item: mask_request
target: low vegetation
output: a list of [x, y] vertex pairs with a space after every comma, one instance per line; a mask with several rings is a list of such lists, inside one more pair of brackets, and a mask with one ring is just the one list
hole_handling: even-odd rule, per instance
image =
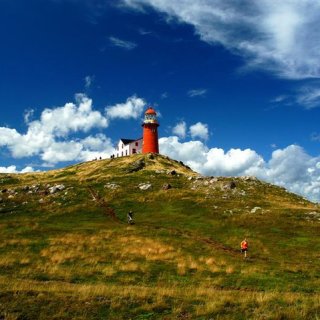
[[[128, 157], [88, 162], [49, 172], [12, 175], [0, 174], [0, 319], [12, 320], [16, 319], [320, 319], [320, 314], [320, 210], [319, 206], [285, 190], [250, 177], [235, 178], [201, 177], [183, 164], [160, 155], [137, 155]], [[239, 250], [239, 245], [245, 236], [249, 240], [248, 258], [244, 259]], [[133, 209], [136, 225], [126, 224], [126, 213]], [[139, 185], [152, 185], [142, 190]]]

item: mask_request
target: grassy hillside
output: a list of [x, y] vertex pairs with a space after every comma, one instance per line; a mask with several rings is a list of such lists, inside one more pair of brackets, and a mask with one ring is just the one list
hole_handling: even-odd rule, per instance
[[[137, 155], [129, 157], [83, 163], [58, 170], [42, 173], [0, 174], [0, 297], [0, 319], [237, 319], [320, 319], [320, 207], [281, 188], [247, 177], [241, 178], [201, 177], [182, 164], [159, 155]], [[245, 260], [239, 252], [239, 244], [245, 236], [249, 242], [249, 257]], [[136, 224], [130, 227], [126, 222], [126, 214], [130, 209], [134, 211]]]

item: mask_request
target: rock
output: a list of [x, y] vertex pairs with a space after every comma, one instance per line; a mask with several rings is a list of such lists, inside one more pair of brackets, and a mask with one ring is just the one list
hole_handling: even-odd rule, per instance
[[211, 184], [218, 182], [218, 178], [213, 178], [208, 182]]
[[319, 219], [320, 217], [320, 213], [315, 211], [307, 213], [307, 214], [313, 218]]
[[0, 199], [0, 203], [3, 203], [3, 199], [1, 197]]
[[242, 180], [245, 181], [257, 181], [258, 179], [254, 176], [243, 176], [239, 178]]
[[65, 189], [65, 186], [62, 184], [58, 185], [56, 185], [49, 188], [48, 190], [50, 194], [53, 194], [59, 191], [61, 191]]
[[166, 172], [163, 170], [155, 170], [155, 173], [158, 174], [163, 174]]
[[222, 187], [224, 190], [230, 190], [236, 188], [236, 183], [233, 181], [231, 181], [227, 183]]
[[119, 185], [118, 185], [114, 183], [108, 183], [103, 187], [109, 189], [114, 190], [119, 188]]
[[193, 180], [193, 177], [191, 176], [189, 177], [188, 178], [189, 181]]
[[141, 170], [145, 167], [145, 163], [143, 159], [139, 159], [141, 160], [136, 161], [129, 166], [130, 167], [126, 169], [126, 172], [129, 173], [136, 172]]
[[4, 189], [0, 192], [5, 193], [9, 190], [8, 189]]
[[254, 207], [251, 211], [251, 213], [255, 213], [259, 210], [262, 210], [261, 207]]
[[40, 204], [43, 204], [45, 202], [43, 198], [42, 197], [39, 201]]
[[162, 187], [163, 190], [168, 190], [172, 188], [172, 187], [169, 183], [165, 183]]
[[36, 185], [32, 185], [31, 188], [34, 192], [38, 192], [40, 188], [40, 184], [34, 184]]
[[174, 170], [170, 170], [172, 171], [168, 171], [167, 174], [170, 175], [175, 175], [178, 173]]
[[22, 189], [22, 191], [27, 192], [31, 189], [30, 188], [29, 186], [24, 186]]
[[154, 154], [150, 153], [149, 155], [148, 153], [148, 159], [152, 160], [156, 158], [155, 157]]
[[138, 185], [139, 189], [142, 190], [147, 190], [152, 188], [152, 185], [149, 183], [142, 183]]
[[52, 187], [51, 187], [48, 189], [50, 194], [53, 194], [57, 192], [59, 190], [54, 186]]
[[[44, 195], [45, 196], [49, 194], [49, 191], [47, 190], [41, 190], [37, 193], [39, 193], [39, 195]], [[32, 191], [31, 192], [32, 194]]]
[[8, 199], [13, 199], [14, 198], [14, 194], [13, 196], [12, 194], [8, 196]]

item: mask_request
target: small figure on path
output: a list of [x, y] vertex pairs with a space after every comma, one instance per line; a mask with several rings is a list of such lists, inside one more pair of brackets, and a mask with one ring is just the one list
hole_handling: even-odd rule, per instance
[[128, 224], [132, 225], [133, 223], [134, 225], [133, 214], [132, 210], [130, 210], [127, 215], [127, 220]]
[[247, 239], [245, 238], [241, 243], [241, 252], [244, 253], [244, 257], [246, 258], [247, 257], [248, 245]]

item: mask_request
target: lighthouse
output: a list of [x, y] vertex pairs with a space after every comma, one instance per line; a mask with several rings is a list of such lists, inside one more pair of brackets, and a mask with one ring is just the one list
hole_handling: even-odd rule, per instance
[[142, 125], [143, 129], [143, 140], [142, 153], [159, 153], [158, 134], [158, 130], [159, 124], [157, 120], [157, 114], [153, 108], [150, 107], [146, 110], [144, 120]]

